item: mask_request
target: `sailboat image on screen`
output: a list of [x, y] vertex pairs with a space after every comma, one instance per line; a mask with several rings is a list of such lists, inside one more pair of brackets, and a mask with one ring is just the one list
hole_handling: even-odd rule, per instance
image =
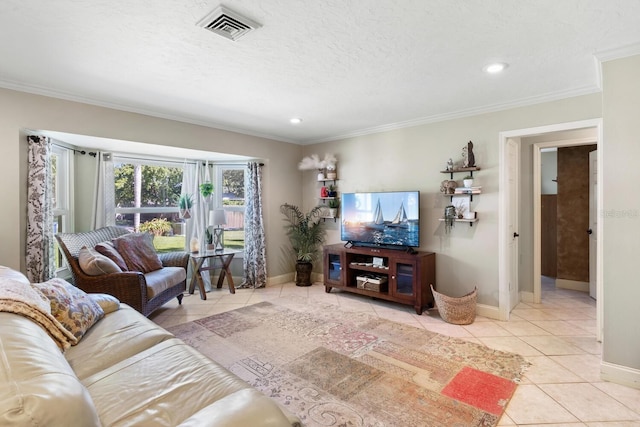
[[389, 225], [391, 227], [399, 227], [408, 228], [409, 224], [407, 215], [404, 206], [404, 202], [402, 202], [398, 212], [394, 218]]
[[385, 223], [382, 210], [381, 208], [380, 199], [378, 199], [376, 207], [373, 216], [373, 221], [363, 224], [368, 228], [381, 230], [379, 229], [384, 229]]
[[406, 212], [404, 208], [404, 204], [402, 201], [398, 211], [396, 215], [392, 221], [385, 221], [384, 218], [380, 202], [380, 199], [378, 199], [375, 210], [373, 216], [373, 221], [365, 224], [365, 227], [373, 229], [382, 229], [386, 227], [408, 227], [408, 218]]
[[343, 193], [341, 203], [342, 224], [341, 229], [341, 239], [355, 245], [368, 246], [366, 245], [398, 248], [419, 247], [420, 204], [418, 191], [397, 191], [390, 192]]

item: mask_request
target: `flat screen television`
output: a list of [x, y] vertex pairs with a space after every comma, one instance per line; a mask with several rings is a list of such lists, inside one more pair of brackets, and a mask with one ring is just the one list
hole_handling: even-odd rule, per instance
[[373, 192], [343, 193], [341, 203], [341, 239], [355, 245], [366, 246], [379, 246], [403, 248], [419, 247], [419, 212], [420, 214], [419, 191], [397, 191], [393, 192]]

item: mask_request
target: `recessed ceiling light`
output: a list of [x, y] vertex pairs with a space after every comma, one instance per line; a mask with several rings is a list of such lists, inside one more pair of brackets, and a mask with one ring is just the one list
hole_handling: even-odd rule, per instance
[[484, 71], [490, 74], [494, 74], [499, 73], [506, 69], [509, 65], [505, 63], [493, 63], [488, 65], [483, 68]]
[[290, 121], [291, 124], [299, 124], [303, 121], [301, 120], [303, 119], [295, 117], [297, 118], [291, 118]]

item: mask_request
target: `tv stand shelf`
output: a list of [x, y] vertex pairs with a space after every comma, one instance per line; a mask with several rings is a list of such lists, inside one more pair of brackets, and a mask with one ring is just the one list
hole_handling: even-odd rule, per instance
[[[323, 249], [323, 265], [325, 290], [328, 294], [334, 288], [344, 291], [413, 306], [419, 316], [424, 310], [434, 306], [434, 300], [430, 287], [432, 283], [435, 289], [435, 253], [431, 252], [399, 250], [373, 247], [355, 246], [348, 248], [343, 244], [326, 245]], [[366, 283], [364, 287], [362, 278], [369, 280], [383, 282], [378, 290], [373, 290]]]

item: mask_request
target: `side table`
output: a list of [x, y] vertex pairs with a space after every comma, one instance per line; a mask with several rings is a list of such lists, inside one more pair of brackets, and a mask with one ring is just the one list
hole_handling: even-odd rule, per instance
[[[197, 282], [202, 300], [206, 300], [205, 286], [202, 277], [202, 271], [216, 270], [216, 261], [219, 260], [221, 265], [217, 283], [217, 288], [221, 288], [226, 276], [229, 288], [231, 294], [235, 294], [235, 288], [231, 272], [229, 268], [235, 254], [243, 252], [239, 250], [229, 249], [224, 249], [219, 251], [209, 250], [191, 253], [190, 257], [193, 269], [193, 273], [189, 288], [189, 293], [193, 295], [195, 288], [196, 281]], [[204, 261], [210, 259], [210, 265], [203, 267]]]

